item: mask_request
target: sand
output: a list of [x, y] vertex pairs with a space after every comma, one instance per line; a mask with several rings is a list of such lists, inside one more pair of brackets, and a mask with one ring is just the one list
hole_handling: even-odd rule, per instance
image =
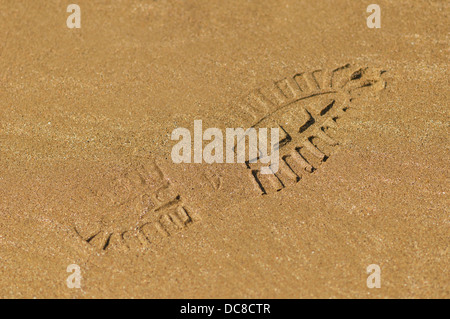
[[[449, 298], [449, 125], [448, 102], [449, 4], [445, 1], [380, 1], [382, 24], [380, 29], [369, 29], [366, 24], [368, 2], [344, 0], [328, 1], [97, 1], [77, 0], [81, 10], [81, 29], [69, 29], [66, 25], [68, 1], [0, 0], [0, 298]], [[303, 109], [309, 110], [317, 121], [302, 134], [289, 129], [290, 141], [280, 150], [288, 163], [298, 147], [308, 162], [290, 162], [291, 171], [285, 169], [277, 180], [255, 179], [246, 164], [173, 164], [171, 133], [177, 127], [193, 128], [194, 120], [202, 120], [204, 128], [296, 125]], [[373, 263], [381, 267], [381, 288], [367, 288], [367, 267]], [[77, 264], [81, 272], [81, 289], [67, 287], [68, 265]], [[257, 92], [266, 101], [253, 110], [242, 104]]]

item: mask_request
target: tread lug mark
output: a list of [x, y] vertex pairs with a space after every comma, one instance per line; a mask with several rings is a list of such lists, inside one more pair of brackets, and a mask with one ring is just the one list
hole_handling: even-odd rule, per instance
[[[164, 237], [168, 237], [177, 232], [183, 230], [192, 224], [200, 220], [199, 216], [193, 210], [186, 208], [181, 197], [175, 190], [160, 168], [156, 163], [150, 163], [145, 166], [140, 164], [135, 166], [131, 165], [126, 172], [115, 178], [112, 185], [116, 186], [116, 180], [120, 181], [119, 185], [127, 187], [115, 187], [113, 193], [107, 193], [111, 196], [110, 210], [117, 211], [118, 215], [105, 214], [99, 221], [91, 224], [76, 225], [74, 230], [84, 241], [98, 251], [108, 251], [112, 249], [126, 250], [133, 249], [151, 248], [153, 243], [161, 241]], [[127, 211], [125, 220], [120, 214], [123, 210]], [[104, 192], [95, 192], [100, 196]], [[126, 225], [121, 224], [126, 220]], [[120, 202], [115, 198], [121, 198]]]
[[328, 134], [329, 130], [335, 131], [338, 127], [336, 121], [347, 111], [354, 91], [370, 87], [377, 92], [385, 87], [385, 82], [381, 77], [382, 71], [374, 68], [353, 68], [350, 63], [332, 70], [316, 70], [312, 72], [297, 73], [292, 77], [274, 83], [278, 89], [273, 90], [277, 107], [255, 107], [252, 120], [254, 128], [271, 127], [281, 127], [283, 136], [280, 140], [280, 170], [272, 176], [260, 174], [260, 163], [246, 163], [250, 178], [257, 191], [264, 195], [284, 188], [300, 181], [302, 174], [306, 173], [312, 173], [319, 165], [327, 160], [334, 147], [340, 143]]

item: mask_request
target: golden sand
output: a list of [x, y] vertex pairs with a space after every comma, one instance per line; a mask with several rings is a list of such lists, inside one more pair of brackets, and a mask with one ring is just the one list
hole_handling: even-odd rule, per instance
[[[361, 1], [218, 1], [75, 1], [81, 8], [81, 28], [67, 28], [66, 1], [0, 0], [0, 298], [420, 298], [449, 298], [449, 192], [448, 105], [449, 4], [445, 1], [377, 1], [381, 8], [381, 29], [367, 28], [367, 2]], [[171, 133], [177, 126], [192, 129], [194, 120], [203, 120], [203, 127], [298, 126], [298, 115], [306, 108], [317, 121], [304, 134], [288, 129], [289, 139], [280, 151], [286, 165], [276, 179], [252, 174], [255, 169], [244, 164], [174, 164], [171, 160]], [[368, 289], [366, 268], [373, 263], [381, 267], [381, 288]], [[68, 265], [77, 264], [82, 272], [81, 289], [68, 289]], [[247, 102], [257, 94], [260, 99], [257, 109], [250, 109]], [[296, 161], [296, 150], [305, 151]]]

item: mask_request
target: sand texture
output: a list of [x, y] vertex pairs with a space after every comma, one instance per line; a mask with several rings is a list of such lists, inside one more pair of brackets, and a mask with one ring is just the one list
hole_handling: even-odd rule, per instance
[[[380, 0], [382, 24], [379, 30], [366, 27], [367, 7], [371, 2], [349, 0], [209, 1], [76, 0], [81, 9], [81, 28], [69, 29], [66, 24], [68, 0], [0, 0], [0, 298], [446, 298], [450, 297], [449, 247], [449, 1], [406, 1]], [[282, 127], [281, 166], [277, 175], [259, 175], [257, 164], [173, 164], [171, 132], [180, 126], [193, 130], [194, 120], [202, 120], [203, 128]], [[69, 289], [66, 283], [68, 264], [80, 265], [82, 289]], [[381, 267], [381, 288], [368, 289], [366, 267], [372, 263]]]

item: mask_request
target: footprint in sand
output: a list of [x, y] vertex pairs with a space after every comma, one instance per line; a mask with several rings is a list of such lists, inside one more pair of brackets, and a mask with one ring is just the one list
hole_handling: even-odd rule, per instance
[[280, 167], [278, 172], [272, 175], [261, 175], [259, 163], [201, 165], [197, 164], [175, 164], [163, 159], [136, 158], [107, 179], [105, 189], [93, 189], [89, 191], [90, 197], [83, 200], [98, 202], [98, 207], [106, 207], [96, 222], [79, 222], [74, 227], [75, 231], [92, 250], [107, 252], [113, 250], [131, 250], [153, 247], [165, 238], [189, 228], [200, 220], [201, 213], [218, 207], [225, 208], [232, 203], [262, 196], [274, 196], [277, 192], [301, 182], [303, 175], [313, 173], [327, 160], [339, 144], [338, 120], [351, 108], [353, 98], [362, 90], [376, 92], [385, 88], [385, 82], [380, 75], [384, 72], [370, 67], [358, 68], [347, 65], [333, 70], [320, 70], [296, 74], [253, 91], [230, 106], [230, 115], [225, 126], [247, 128], [278, 127], [280, 131]]

